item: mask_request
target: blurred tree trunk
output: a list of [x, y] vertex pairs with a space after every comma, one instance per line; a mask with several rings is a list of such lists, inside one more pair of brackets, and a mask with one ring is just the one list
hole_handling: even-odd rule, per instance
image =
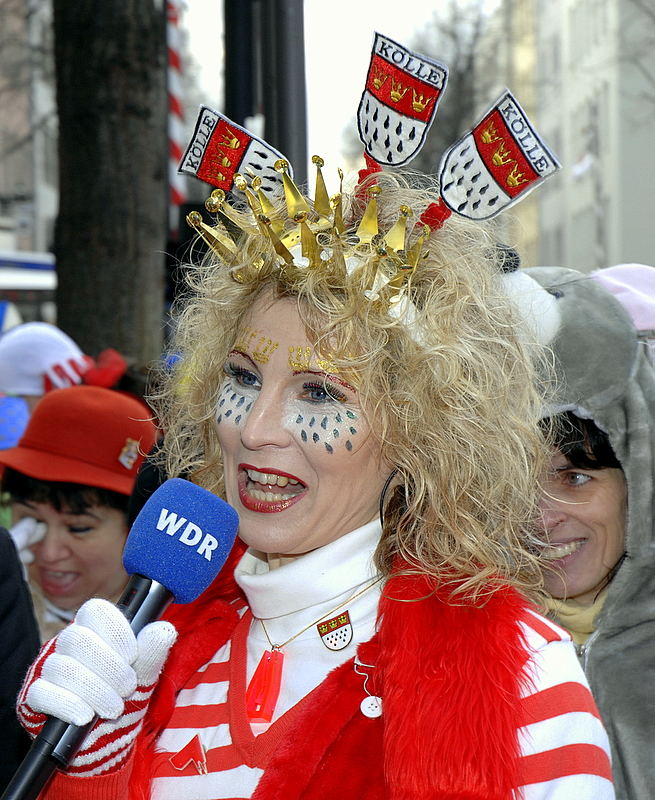
[[58, 277], [58, 324], [91, 356], [109, 345], [142, 362], [155, 358], [161, 353], [164, 291], [164, 252], [166, 244], [166, 197], [167, 141], [165, 16], [161, 1], [153, 0], [54, 0], [55, 59], [59, 124], [59, 168], [60, 206], [54, 235]]

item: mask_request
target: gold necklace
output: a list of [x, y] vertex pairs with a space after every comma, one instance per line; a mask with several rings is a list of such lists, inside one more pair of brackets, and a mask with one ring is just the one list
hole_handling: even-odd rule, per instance
[[330, 617], [339, 610], [361, 596], [365, 593], [381, 580], [381, 577], [377, 577], [366, 586], [335, 607], [307, 625], [281, 644], [274, 644], [271, 639], [265, 626], [262, 618], [254, 618], [259, 621], [265, 634], [269, 644], [273, 650], [280, 650], [294, 640], [303, 633], [319, 623], [326, 617]]
[[361, 596], [382, 580], [382, 576], [378, 576], [364, 587], [345, 600], [304, 627], [281, 644], [274, 644], [271, 639], [262, 619], [255, 617], [261, 625], [271, 649], [265, 650], [246, 690], [246, 705], [247, 715], [250, 722], [270, 722], [272, 718], [280, 693], [284, 654], [281, 650], [295, 639], [325, 618], [329, 617]]

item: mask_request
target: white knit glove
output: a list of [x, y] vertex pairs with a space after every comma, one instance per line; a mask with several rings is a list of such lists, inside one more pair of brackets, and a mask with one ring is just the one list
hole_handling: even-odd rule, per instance
[[8, 531], [18, 552], [19, 557], [24, 566], [32, 563], [34, 559], [34, 555], [29, 547], [43, 539], [47, 531], [47, 525], [31, 517], [24, 517], [12, 526]]
[[45, 646], [28, 674], [18, 701], [18, 717], [30, 735], [38, 735], [48, 714], [76, 725], [84, 725], [95, 717], [99, 718], [68, 767], [68, 774], [88, 777], [117, 769], [130, 754], [140, 728], [159, 675], [177, 635], [174, 627], [168, 622], [160, 621], [149, 624], [135, 637], [127, 621], [117, 608], [106, 600], [93, 599], [86, 602], [79, 610], [74, 621]]

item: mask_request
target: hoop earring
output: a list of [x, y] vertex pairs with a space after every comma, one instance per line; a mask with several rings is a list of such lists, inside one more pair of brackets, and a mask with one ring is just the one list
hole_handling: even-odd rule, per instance
[[384, 529], [384, 502], [386, 494], [392, 481], [398, 473], [397, 468], [394, 468], [386, 480], [381, 492], [379, 503], [379, 515], [381, 526]]

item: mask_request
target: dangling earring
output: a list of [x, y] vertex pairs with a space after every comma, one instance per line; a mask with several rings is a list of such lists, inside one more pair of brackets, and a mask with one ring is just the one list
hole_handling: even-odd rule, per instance
[[382, 529], [384, 528], [384, 505], [385, 497], [391, 483], [398, 473], [397, 468], [394, 468], [386, 480], [381, 492], [379, 504], [379, 516]]

